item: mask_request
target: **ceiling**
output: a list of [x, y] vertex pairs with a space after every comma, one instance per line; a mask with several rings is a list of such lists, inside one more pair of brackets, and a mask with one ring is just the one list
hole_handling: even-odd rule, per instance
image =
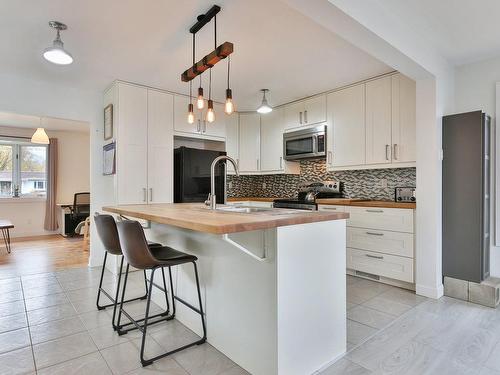
[[6, 112], [0, 112], [0, 126], [9, 127], [31, 129], [35, 129], [41, 126], [48, 130], [59, 131], [89, 132], [89, 124], [86, 122], [46, 117], [41, 118], [36, 116], [15, 114]]
[[[0, 1], [0, 44], [4, 52], [0, 61], [0, 71], [68, 86], [103, 91], [115, 78], [167, 89], [188, 94], [188, 84], [180, 82], [180, 74], [191, 64], [191, 36], [187, 31], [198, 15], [211, 7], [214, 1], [194, 0], [150, 0], [146, 1], [120, 0], [105, 1], [99, 0], [72, 1], [62, 0]], [[262, 99], [258, 89], [270, 88], [269, 101], [273, 106], [391, 71], [391, 68], [333, 34], [279, 0], [223, 0], [216, 3], [223, 8], [218, 17], [218, 42], [231, 41], [236, 45], [231, 59], [231, 85], [238, 110], [254, 110]], [[43, 60], [40, 53], [53, 41], [54, 33], [47, 24], [51, 19], [66, 23], [70, 28], [61, 35], [65, 45], [75, 58], [75, 63], [69, 66], [55, 66]], [[221, 102], [224, 98], [226, 79], [226, 63], [222, 62], [213, 68], [213, 97]], [[197, 34], [197, 60], [213, 49], [213, 22]], [[207, 74], [203, 74], [203, 86], [208, 94]]]
[[390, 0], [376, 0], [379, 5], [386, 13], [394, 16], [394, 22], [401, 22], [418, 34], [428, 43], [434, 45], [447, 60], [454, 65], [458, 65], [478, 61], [500, 55], [500, 24], [497, 19], [500, 12], [500, 0], [424, 0], [412, 1]]

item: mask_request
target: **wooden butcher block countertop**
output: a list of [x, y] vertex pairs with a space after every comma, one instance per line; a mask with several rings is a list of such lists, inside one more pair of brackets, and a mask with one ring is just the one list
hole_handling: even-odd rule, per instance
[[265, 211], [246, 213], [242, 212], [214, 211], [199, 203], [182, 203], [180, 204], [157, 204], [123, 205], [103, 207], [104, 211], [120, 214], [129, 217], [147, 220], [157, 223], [164, 224], [206, 233], [223, 234], [275, 228], [282, 226], [346, 219], [350, 217], [348, 213], [323, 211], [316, 212], [282, 209], [271, 209], [267, 212]]

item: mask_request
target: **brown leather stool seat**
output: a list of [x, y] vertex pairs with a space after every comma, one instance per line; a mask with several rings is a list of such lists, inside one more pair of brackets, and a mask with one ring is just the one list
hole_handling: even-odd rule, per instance
[[[156, 360], [177, 352], [192, 346], [201, 344], [206, 341], [206, 329], [202, 304], [198, 273], [196, 263], [197, 257], [174, 249], [170, 247], [166, 246], [150, 248], [147, 244], [143, 229], [139, 222], [135, 221], [123, 221], [117, 223], [120, 245], [124, 255], [128, 263], [126, 270], [125, 277], [118, 317], [118, 326], [120, 328], [121, 314], [125, 315], [129, 321], [137, 327], [142, 333], [142, 339], [140, 355], [141, 362], [144, 367], [151, 364]], [[159, 269], [163, 271], [165, 267], [169, 269], [170, 283], [170, 291], [172, 302], [172, 313], [167, 320], [175, 318], [176, 304], [176, 300], [200, 315], [203, 332], [203, 337], [200, 339], [149, 359], [144, 359], [144, 352], [146, 336], [150, 318], [149, 313], [155, 272]], [[144, 324], [139, 324], [139, 320], [134, 320], [131, 315], [126, 312], [123, 306], [128, 274], [128, 270], [130, 265], [138, 269], [151, 270], [145, 316], [143, 320]], [[174, 290], [172, 280], [171, 267], [188, 263], [192, 263], [194, 267], [194, 271], [197, 289], [199, 308], [195, 307], [174, 294]], [[118, 334], [122, 334], [127, 332], [122, 332], [118, 327]], [[168, 296], [165, 290], [165, 296], [168, 305]]]
[[[104, 257], [98, 290], [96, 305], [98, 310], [101, 310], [113, 306], [113, 310], [112, 325], [115, 330], [118, 328], [115, 322], [116, 318], [116, 312], [119, 301], [119, 293], [123, 268], [124, 256], [120, 245], [116, 223], [112, 215], [104, 214], [100, 214], [96, 213], [94, 216], [94, 221], [97, 231], [105, 250]], [[117, 285], [114, 298], [102, 287], [108, 253], [114, 255], [121, 257], [120, 267], [118, 277]], [[143, 300], [147, 298], [148, 288], [146, 273], [143, 271], [145, 280], [145, 294], [142, 296], [126, 300], [125, 303], [139, 300]], [[100, 305], [100, 299], [102, 293], [112, 302], [106, 305]], [[161, 244], [148, 241], [148, 246], [150, 249], [161, 248]], [[158, 316], [168, 316], [169, 310], [166, 313], [158, 314]], [[166, 284], [164, 281], [164, 287], [166, 290]]]

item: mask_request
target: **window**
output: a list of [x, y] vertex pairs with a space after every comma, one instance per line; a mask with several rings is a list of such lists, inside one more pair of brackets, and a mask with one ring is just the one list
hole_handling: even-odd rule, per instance
[[46, 197], [46, 170], [47, 148], [45, 145], [35, 145], [25, 142], [15, 142], [8, 140], [0, 140], [0, 197], [11, 197], [15, 196], [26, 197]]

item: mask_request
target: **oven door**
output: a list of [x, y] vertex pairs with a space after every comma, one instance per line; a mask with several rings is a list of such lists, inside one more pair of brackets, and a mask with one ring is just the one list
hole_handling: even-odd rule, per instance
[[325, 126], [320, 126], [316, 128], [307, 129], [286, 133], [283, 136], [283, 154], [285, 160], [295, 160], [309, 158], [316, 158], [325, 157], [326, 153], [326, 148]]

